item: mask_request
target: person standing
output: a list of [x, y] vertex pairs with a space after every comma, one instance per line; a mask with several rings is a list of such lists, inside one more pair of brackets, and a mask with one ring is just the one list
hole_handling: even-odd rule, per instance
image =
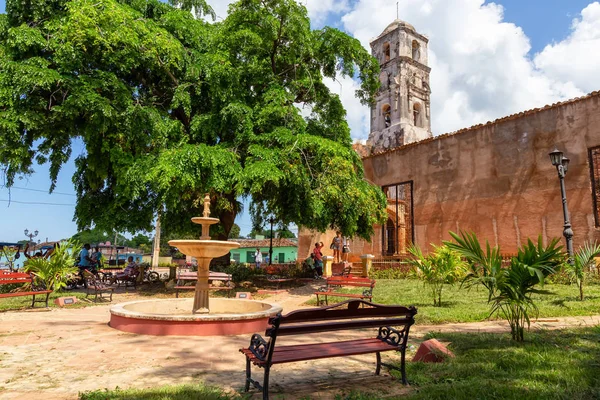
[[103, 255], [98, 246], [96, 246], [92, 255], [92, 259], [96, 269], [99, 270], [102, 268], [102, 261]]
[[262, 254], [259, 247], [258, 249], [257, 247], [255, 254], [255, 260], [256, 268], [260, 268], [261, 267], [262, 259]]
[[87, 288], [87, 283], [82, 270], [89, 270], [92, 264], [92, 261], [90, 253], [91, 248], [90, 244], [86, 243], [80, 253], [79, 256], [80, 259], [78, 265], [79, 269], [79, 273], [84, 285], [84, 288]]
[[323, 242], [317, 242], [313, 250], [313, 255], [315, 270], [315, 279], [321, 279], [323, 275], [323, 255], [321, 250], [323, 246]]
[[348, 262], [348, 258], [350, 251], [350, 239], [347, 237], [343, 237], [342, 244], [342, 259], [344, 263], [347, 263]]
[[336, 235], [332, 240], [331, 245], [330, 247], [333, 251], [334, 262], [338, 263], [341, 262], [342, 239], [340, 231], [336, 231]]

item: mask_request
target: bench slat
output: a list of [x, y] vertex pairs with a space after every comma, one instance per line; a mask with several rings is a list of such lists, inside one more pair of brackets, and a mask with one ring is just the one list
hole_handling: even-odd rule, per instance
[[19, 279], [0, 279], [0, 285], [7, 284], [16, 284], [31, 283], [31, 278], [21, 278]]
[[332, 292], [315, 292], [314, 294], [331, 296], [336, 297], [340, 297], [359, 298], [370, 298], [373, 296], [367, 295], [350, 293]]
[[[282, 317], [280, 324], [283, 326], [288, 323], [311, 322], [317, 321], [334, 320], [371, 317], [386, 317], [406, 315], [412, 315], [416, 313], [407, 307], [401, 306], [390, 306], [377, 304], [374, 308], [372, 303], [358, 300], [352, 300], [353, 306], [359, 308], [337, 308], [344, 303], [341, 303], [325, 307], [295, 310]], [[364, 308], [359, 306], [364, 304]]]
[[[285, 346], [275, 347], [271, 364], [279, 364], [316, 359], [346, 356], [398, 350], [398, 347], [389, 344], [375, 338], [363, 339], [338, 342]], [[261, 365], [265, 363], [259, 360], [247, 349], [240, 349], [241, 352], [248, 356], [255, 365]]]
[[11, 297], [25, 296], [52, 293], [52, 291], [45, 290], [47, 291], [43, 291], [23, 292], [16, 292], [0, 294], [0, 298]]
[[287, 324], [279, 327], [277, 334], [279, 336], [302, 334], [325, 332], [341, 330], [379, 327], [384, 326], [399, 326], [412, 323], [412, 318], [388, 318], [386, 319], [353, 320], [323, 323], [302, 324], [294, 325]]

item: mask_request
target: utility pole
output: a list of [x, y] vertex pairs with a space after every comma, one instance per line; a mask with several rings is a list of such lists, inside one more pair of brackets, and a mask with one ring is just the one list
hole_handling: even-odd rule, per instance
[[154, 270], [158, 268], [159, 261], [160, 245], [160, 238], [161, 232], [160, 234], [161, 229], [160, 224], [161, 211], [159, 210], [157, 217], [153, 247], [152, 264], [152, 269]]

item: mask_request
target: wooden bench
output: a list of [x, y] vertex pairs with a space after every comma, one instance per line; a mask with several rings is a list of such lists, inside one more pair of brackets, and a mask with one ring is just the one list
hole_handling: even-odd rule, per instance
[[86, 294], [86, 298], [93, 294], [95, 295], [94, 302], [98, 301], [98, 296], [101, 301], [104, 297], [103, 296], [104, 293], [110, 293], [109, 301], [112, 302], [112, 296], [114, 291], [114, 287], [110, 287], [106, 285], [103, 281], [88, 270], [84, 270], [83, 273], [87, 283]]
[[351, 266], [347, 266], [343, 268], [341, 272], [337, 273], [333, 273], [332, 276], [338, 276], [348, 278], [350, 277], [352, 268]]
[[[272, 365], [325, 358], [376, 353], [376, 368], [375, 372], [378, 376], [382, 366], [400, 371], [403, 384], [407, 384], [405, 368], [405, 353], [410, 328], [414, 323], [414, 315], [418, 313], [415, 307], [389, 306], [375, 304], [361, 300], [348, 300], [341, 303], [326, 307], [293, 311], [283, 316], [279, 314], [269, 319], [269, 325], [265, 334], [267, 341], [259, 334], [254, 334], [251, 338], [249, 347], [239, 349], [246, 357], [246, 375], [245, 392], [249, 390], [250, 384], [263, 392], [263, 399], [267, 400], [270, 370]], [[362, 338], [340, 341], [310, 343], [308, 334], [338, 331], [339, 330], [355, 330]], [[388, 364], [382, 363], [380, 353], [387, 351], [399, 351], [401, 356], [401, 368]], [[264, 377], [262, 385], [251, 377], [251, 364], [264, 369]], [[299, 336], [303, 344], [281, 345], [281, 336]], [[376, 328], [367, 330], [363, 328]]]
[[[234, 286], [232, 280], [232, 275], [220, 272], [209, 271], [209, 281], [222, 281], [224, 286], [216, 286], [210, 285], [208, 290], [226, 290], [230, 291], [234, 289]], [[185, 285], [186, 282], [197, 282], [197, 272], [180, 272], [177, 278], [177, 286], [175, 286], [176, 294], [176, 298], [178, 298], [180, 290], [195, 290], [195, 285]]]
[[[324, 296], [326, 306], [328, 303], [328, 296], [361, 299], [365, 299], [372, 301], [373, 294], [372, 294], [376, 281], [368, 278], [358, 278], [337, 276], [333, 276], [326, 279], [326, 285], [314, 293], [317, 297], [317, 305], [321, 305], [320, 296]], [[346, 293], [336, 291], [340, 288], [345, 286], [350, 287], [360, 287], [365, 288], [362, 294]]]
[[[16, 297], [21, 296], [33, 296], [31, 308], [35, 308], [35, 303], [44, 303], [47, 308], [49, 295], [53, 290], [35, 290], [33, 275], [27, 273], [11, 272], [0, 272], [0, 285], [17, 284], [29, 284], [33, 290], [27, 291], [16, 291], [8, 293], [4, 293], [0, 294], [0, 298]], [[45, 295], [45, 299], [40, 299], [36, 300], [36, 295]]]

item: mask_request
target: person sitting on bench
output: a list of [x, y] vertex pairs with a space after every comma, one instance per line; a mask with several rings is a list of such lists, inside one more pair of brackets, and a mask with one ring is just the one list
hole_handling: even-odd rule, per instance
[[138, 268], [139, 267], [138, 265], [134, 260], [133, 256], [129, 256], [128, 259], [128, 264], [125, 269], [121, 272], [117, 273], [111, 280], [111, 283], [115, 283], [117, 279], [125, 279], [132, 276]]

